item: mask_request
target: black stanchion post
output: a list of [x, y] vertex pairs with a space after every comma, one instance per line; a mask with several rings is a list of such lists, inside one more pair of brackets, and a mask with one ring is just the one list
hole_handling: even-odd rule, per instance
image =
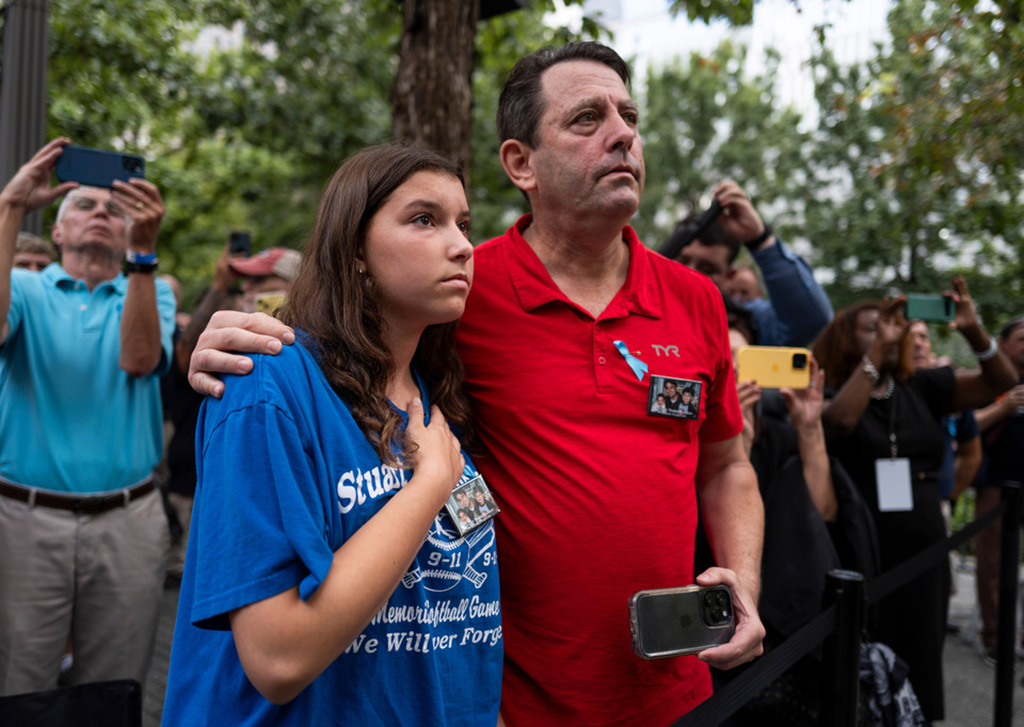
[[866, 607], [866, 592], [864, 576], [857, 572], [842, 570], [833, 570], [828, 573], [828, 581], [825, 607], [837, 604], [837, 628], [824, 642], [824, 665], [821, 708], [818, 722], [823, 727], [854, 727], [857, 722], [857, 711], [859, 699], [859, 666], [861, 639]]
[[1016, 636], [1016, 624], [1015, 613], [1017, 597], [1018, 564], [1020, 556], [1020, 522], [1022, 506], [1022, 488], [1019, 482], [1004, 482], [1002, 492], [1002, 498], [1006, 505], [1002, 518], [1002, 527], [1000, 549], [998, 626], [994, 721], [995, 727], [1010, 727], [1013, 709], [1014, 640]]

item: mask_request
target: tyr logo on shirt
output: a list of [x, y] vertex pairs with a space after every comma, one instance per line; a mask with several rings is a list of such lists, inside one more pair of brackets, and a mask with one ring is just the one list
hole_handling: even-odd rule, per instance
[[359, 469], [347, 472], [340, 477], [337, 486], [337, 490], [340, 512], [344, 514], [350, 512], [355, 505], [362, 505], [369, 499], [374, 499], [394, 490], [400, 489], [406, 484], [407, 470], [401, 470], [382, 464], [366, 472]]
[[650, 344], [659, 357], [672, 355], [678, 358], [680, 355], [678, 346], [674, 345], [668, 345]]

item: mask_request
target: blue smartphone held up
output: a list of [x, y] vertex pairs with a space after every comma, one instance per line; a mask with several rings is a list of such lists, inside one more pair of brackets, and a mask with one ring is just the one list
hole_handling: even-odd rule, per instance
[[144, 178], [144, 160], [137, 155], [69, 145], [64, 147], [61, 155], [57, 160], [55, 167], [56, 178], [61, 182], [74, 181], [86, 186], [112, 188], [114, 180], [128, 181], [131, 177]]

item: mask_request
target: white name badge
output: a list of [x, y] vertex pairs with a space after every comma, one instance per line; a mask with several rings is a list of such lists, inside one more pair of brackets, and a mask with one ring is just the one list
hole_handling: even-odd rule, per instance
[[908, 458], [891, 458], [875, 460], [878, 501], [879, 511], [884, 512], [909, 511], [913, 510], [910, 464]]

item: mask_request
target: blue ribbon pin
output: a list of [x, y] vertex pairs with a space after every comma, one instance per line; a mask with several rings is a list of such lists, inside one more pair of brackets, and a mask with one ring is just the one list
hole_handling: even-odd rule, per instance
[[635, 374], [641, 383], [643, 380], [644, 374], [648, 372], [648, 365], [633, 355], [622, 340], [612, 342], [623, 356], [628, 364]]

